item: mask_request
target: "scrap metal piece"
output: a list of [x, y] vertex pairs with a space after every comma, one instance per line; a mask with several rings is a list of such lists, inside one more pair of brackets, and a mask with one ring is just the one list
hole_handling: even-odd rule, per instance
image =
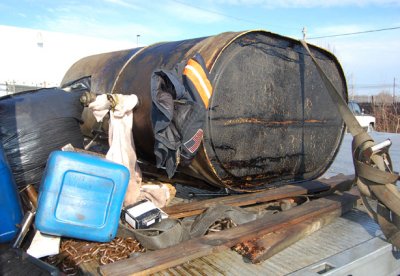
[[36, 210], [30, 211], [32, 210], [28, 210], [25, 214], [23, 219], [21, 223], [21, 228], [19, 232], [12, 245], [12, 248], [19, 248], [21, 245], [25, 237], [29, 230], [29, 229], [33, 222], [34, 217], [36, 213]]

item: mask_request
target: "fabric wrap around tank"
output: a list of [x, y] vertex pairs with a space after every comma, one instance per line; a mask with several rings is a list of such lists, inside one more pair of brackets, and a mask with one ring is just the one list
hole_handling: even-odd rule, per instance
[[[154, 135], [152, 130], [151, 115], [152, 102], [150, 89], [150, 79], [155, 69], [172, 69], [178, 63], [198, 53], [202, 55], [210, 72], [210, 80], [213, 86], [213, 93], [209, 104], [202, 146], [190, 166], [185, 168], [180, 168], [180, 171], [215, 185], [243, 191], [249, 191], [267, 188], [279, 182], [289, 182], [313, 179], [323, 174], [332, 162], [338, 150], [345, 130], [345, 126], [318, 73], [315, 66], [299, 41], [265, 31], [249, 31], [237, 33], [224, 33], [214, 36], [181, 41], [160, 43], [141, 48], [96, 55], [81, 59], [70, 68], [64, 77], [62, 86], [86, 76], [91, 76], [91, 91], [97, 94], [109, 93], [128, 94], [137, 94], [141, 104], [134, 110], [133, 134], [139, 158], [154, 163]], [[334, 55], [320, 48], [310, 45], [310, 49], [329, 78], [347, 101], [347, 88], [345, 78], [341, 67]]]

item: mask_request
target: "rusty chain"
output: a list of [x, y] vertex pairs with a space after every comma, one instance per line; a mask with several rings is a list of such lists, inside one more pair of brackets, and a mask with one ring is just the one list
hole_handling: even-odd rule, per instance
[[131, 237], [125, 238], [117, 237], [109, 243], [93, 243], [71, 240], [66, 240], [61, 243], [60, 253], [66, 252], [73, 260], [75, 260], [77, 265], [85, 262], [96, 261], [102, 265], [112, 263], [119, 260], [123, 259], [128, 258], [131, 253], [136, 252], [144, 252], [144, 248], [140, 244], [138, 241]]
[[214, 232], [217, 232], [234, 227], [238, 226], [237, 225], [236, 223], [231, 220], [233, 219], [228, 218], [224, 218], [216, 221], [215, 221], [213, 225], [211, 225], [206, 233], [207, 234]]
[[58, 266], [63, 273], [70, 276], [79, 275], [79, 270], [78, 266], [83, 263], [94, 261], [101, 265], [112, 263], [129, 257], [132, 253], [139, 252], [144, 252], [145, 250], [138, 241], [131, 237], [124, 238], [118, 237], [108, 243], [102, 243], [81, 241], [70, 239], [64, 239], [61, 243], [60, 250], [60, 254], [53, 257], [49, 257], [45, 260], [50, 264]]

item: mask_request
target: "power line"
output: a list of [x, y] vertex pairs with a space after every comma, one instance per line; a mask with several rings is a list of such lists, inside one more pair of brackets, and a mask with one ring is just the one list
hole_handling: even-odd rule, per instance
[[392, 87], [392, 84], [362, 84], [358, 85], [356, 84], [352, 86], [355, 86], [353, 87], [360, 88], [377, 88]]
[[[199, 10], [218, 15], [233, 19], [239, 21], [256, 24], [262, 25], [266, 24], [259, 22], [239, 17], [234, 16], [227, 14], [208, 9], [198, 6], [187, 3], [183, 1], [177, 0], [171, 0], [171, 1]], [[348, 33], [337, 34], [314, 37], [307, 38], [308, 40], [334, 37], [347, 36], [360, 34], [377, 32], [393, 30], [400, 29], [400, 26], [395, 27], [386, 28], [370, 30]], [[274, 25], [270, 25], [269, 23], [269, 26], [274, 27], [290, 29], [294, 30], [298, 30], [298, 28], [282, 26]]]
[[369, 33], [385, 31], [400, 29], [400, 26], [396, 27], [386, 28], [370, 30], [355, 32], [350, 33], [346, 33], [330, 35], [315, 37], [311, 37], [306, 39], [315, 39], [326, 38], [335, 37], [346, 36], [360, 34]]
[[[176, 0], [170, 0], [172, 1], [192, 8], [210, 13], [222, 16], [233, 19], [239, 21], [256, 24], [261, 25], [265, 25], [265, 23], [263, 23], [247, 19], [230, 15], [212, 10], [208, 9], [198, 6], [186, 3], [182, 1]], [[298, 30], [298, 28], [282, 26], [272, 25], [269, 24], [268, 26], [282, 28], [289, 29]]]

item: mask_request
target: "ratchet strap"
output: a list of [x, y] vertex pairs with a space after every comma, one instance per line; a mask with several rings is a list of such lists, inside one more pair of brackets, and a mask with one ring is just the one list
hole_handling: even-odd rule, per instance
[[[353, 137], [352, 150], [354, 167], [356, 176], [355, 181], [360, 191], [362, 200], [370, 215], [380, 226], [388, 241], [400, 249], [400, 193], [395, 185], [400, 176], [393, 172], [392, 165], [388, 150], [390, 145], [383, 147], [379, 147], [365, 130], [360, 125], [348, 107], [346, 102], [325, 73], [310, 50], [306, 42], [301, 40], [301, 44], [303, 45], [314, 64], [332, 100], [336, 105], [337, 108]], [[377, 201], [377, 207], [373, 208], [368, 199], [373, 199]]]
[[197, 216], [194, 221], [187, 220], [167, 219], [161, 221], [155, 224], [150, 228], [146, 229], [137, 229], [131, 230], [135, 236], [136, 239], [147, 249], [153, 250], [165, 248], [179, 243], [186, 240], [204, 235], [210, 227], [216, 222], [222, 219], [228, 218], [238, 225], [246, 223], [257, 219], [260, 215], [253, 212], [244, 210], [238, 207], [234, 207], [222, 205], [219, 205], [210, 207], [203, 213]]

